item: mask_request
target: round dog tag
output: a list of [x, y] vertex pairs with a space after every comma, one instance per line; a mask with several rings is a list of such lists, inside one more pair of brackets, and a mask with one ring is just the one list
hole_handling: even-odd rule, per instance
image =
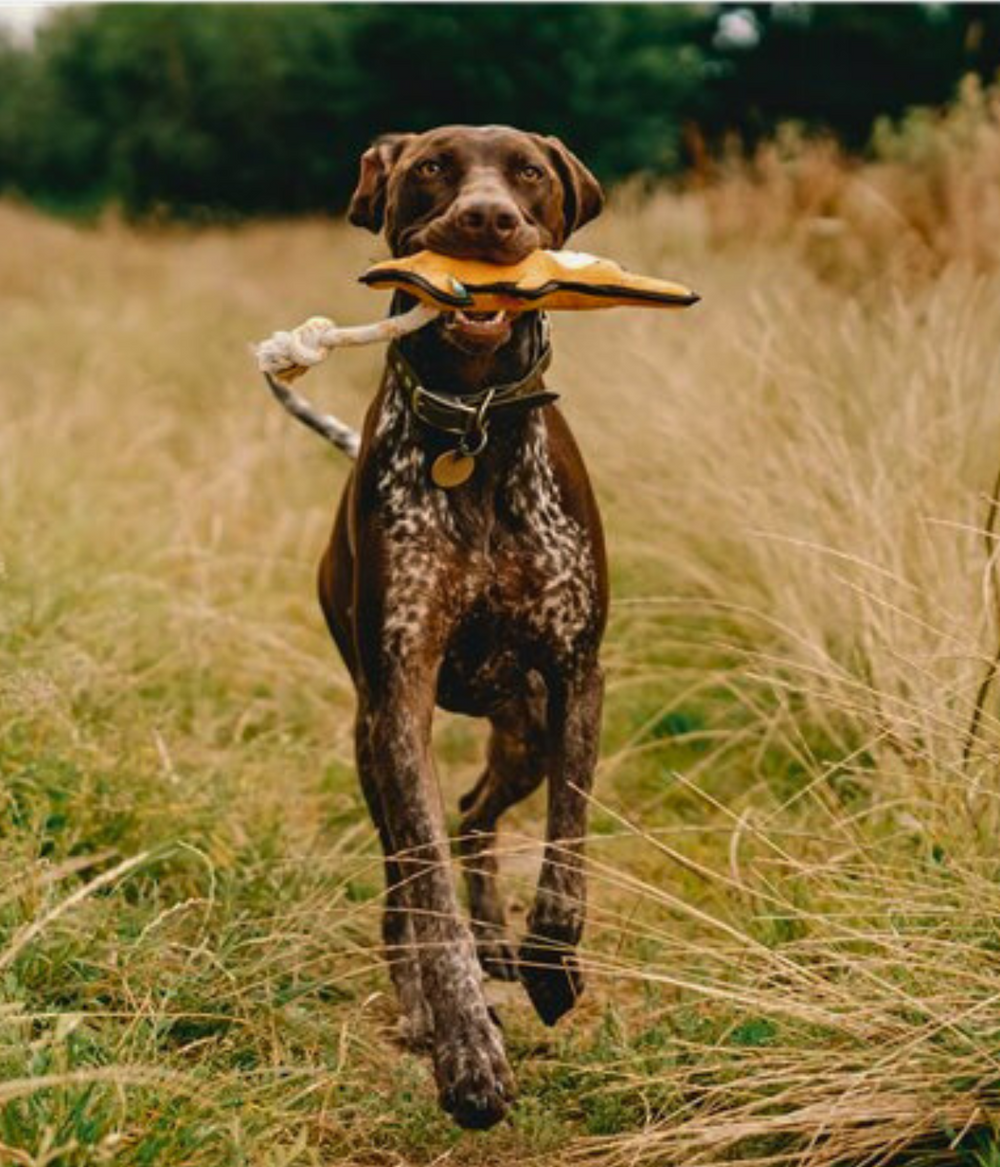
[[440, 488], [449, 489], [460, 485], [467, 481], [472, 474], [475, 467], [475, 458], [464, 454], [457, 450], [451, 450], [439, 455], [434, 461], [431, 468], [432, 481]]

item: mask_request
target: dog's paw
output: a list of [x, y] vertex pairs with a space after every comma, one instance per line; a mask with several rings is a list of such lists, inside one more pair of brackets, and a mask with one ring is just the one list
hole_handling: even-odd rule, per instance
[[584, 989], [584, 980], [574, 950], [569, 946], [533, 935], [527, 937], [520, 950], [519, 975], [537, 1014], [546, 1025], [552, 1026], [575, 1006]]
[[482, 1021], [455, 1024], [447, 1035], [436, 1042], [434, 1057], [434, 1069], [442, 1108], [451, 1115], [459, 1126], [468, 1129], [486, 1129], [493, 1126], [503, 1118], [515, 1098], [515, 1082], [508, 1063], [499, 1031], [485, 1015]]

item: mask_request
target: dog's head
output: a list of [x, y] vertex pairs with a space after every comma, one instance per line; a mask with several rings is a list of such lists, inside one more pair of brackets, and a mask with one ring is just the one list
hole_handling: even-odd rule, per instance
[[[603, 205], [603, 193], [597, 179], [559, 139], [498, 126], [449, 126], [418, 134], [382, 135], [361, 157], [359, 181], [349, 207], [349, 221], [377, 233], [383, 230], [395, 257], [426, 249], [461, 258], [472, 258], [500, 264], [514, 264], [539, 248], [561, 248], [572, 232], [598, 215]], [[511, 337], [511, 321], [504, 312], [485, 319], [459, 312], [450, 314], [442, 326], [445, 337], [462, 348], [481, 352], [496, 350]]]

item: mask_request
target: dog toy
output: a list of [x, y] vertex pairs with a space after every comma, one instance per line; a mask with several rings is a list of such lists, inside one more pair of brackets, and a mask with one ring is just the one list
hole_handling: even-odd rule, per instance
[[334, 348], [391, 342], [426, 326], [445, 312], [521, 312], [543, 310], [584, 310], [622, 306], [673, 308], [691, 306], [699, 300], [698, 295], [680, 284], [630, 273], [612, 261], [577, 252], [539, 250], [515, 265], [498, 265], [440, 255], [427, 251], [373, 265], [359, 279], [375, 289], [396, 289], [412, 294], [419, 302], [407, 312], [365, 326], [339, 327], [325, 317], [313, 317], [291, 331], [279, 331], [253, 348], [257, 363], [277, 401], [291, 414], [351, 457], [357, 457], [359, 434], [331, 415], [321, 413], [291, 387], [292, 382], [327, 357]]
[[392, 259], [373, 265], [359, 279], [372, 288], [390, 288], [409, 292], [424, 304], [444, 311], [471, 310], [478, 312], [521, 312], [531, 310], [589, 310], [621, 306], [640, 307], [686, 307], [698, 302], [698, 295], [680, 284], [628, 272], [613, 261], [578, 252], [538, 250], [515, 265], [500, 266], [476, 260], [460, 260], [426, 251], [400, 259]]
[[377, 289], [399, 289], [410, 293], [421, 302], [408, 312], [368, 325], [340, 329], [325, 317], [314, 317], [290, 332], [278, 331], [255, 348], [260, 371], [289, 383], [326, 357], [333, 348], [390, 342], [427, 325], [442, 312], [464, 310], [522, 312], [532, 310], [585, 310], [623, 306], [674, 308], [692, 306], [700, 297], [681, 284], [630, 273], [612, 261], [577, 252], [540, 250], [515, 265], [497, 265], [475, 260], [457, 259], [427, 251], [373, 265], [359, 279], [368, 286]]
[[291, 331], [279, 331], [254, 347], [260, 372], [288, 382], [296, 379], [311, 367], [325, 359], [335, 347], [350, 347], [389, 342], [421, 328], [440, 315], [440, 310], [419, 305], [404, 314], [388, 317], [373, 324], [350, 327], [338, 327], [328, 318], [315, 316]]

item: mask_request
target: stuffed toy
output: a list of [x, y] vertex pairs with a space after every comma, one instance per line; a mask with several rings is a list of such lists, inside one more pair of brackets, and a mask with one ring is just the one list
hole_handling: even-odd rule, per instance
[[622, 306], [637, 307], [688, 307], [700, 298], [688, 288], [674, 282], [632, 274], [613, 261], [574, 251], [538, 250], [514, 265], [500, 266], [476, 260], [457, 259], [428, 251], [375, 264], [360, 277], [361, 282], [374, 289], [389, 288], [408, 292], [425, 305], [444, 311], [459, 309], [481, 312], [544, 310], [589, 310]]
[[409, 292], [418, 302], [407, 311], [368, 325], [341, 328], [325, 317], [314, 317], [291, 331], [279, 331], [254, 347], [257, 363], [276, 399], [289, 413], [353, 457], [357, 454], [359, 435], [330, 414], [322, 414], [292, 388], [292, 382], [338, 347], [391, 342], [419, 329], [448, 312], [516, 313], [537, 310], [586, 310], [624, 306], [666, 308], [686, 307], [697, 303], [700, 296], [680, 284], [630, 273], [614, 262], [578, 252], [539, 250], [515, 265], [497, 265], [422, 251], [412, 256], [384, 261], [369, 268], [359, 279], [369, 287]]

